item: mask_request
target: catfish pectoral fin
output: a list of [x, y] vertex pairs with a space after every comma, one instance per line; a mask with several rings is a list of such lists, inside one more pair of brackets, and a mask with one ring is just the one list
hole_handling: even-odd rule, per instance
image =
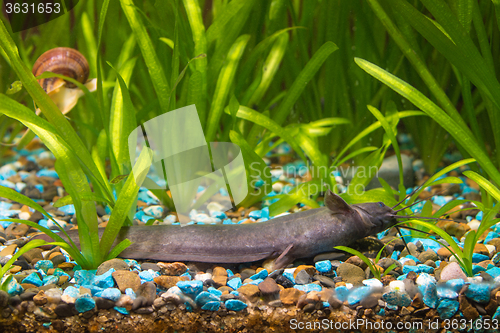
[[275, 261], [274, 264], [273, 268], [276, 269], [284, 268], [285, 267], [289, 264], [293, 262], [294, 258], [290, 256], [287, 256], [287, 255], [293, 247], [293, 244], [290, 244], [280, 255]]

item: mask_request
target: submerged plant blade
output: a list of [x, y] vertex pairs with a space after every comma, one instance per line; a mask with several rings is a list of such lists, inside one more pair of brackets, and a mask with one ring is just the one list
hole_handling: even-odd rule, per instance
[[106, 226], [99, 244], [101, 256], [100, 260], [103, 260], [107, 257], [112, 245], [116, 238], [126, 218], [139, 191], [139, 189], [147, 174], [151, 165], [153, 153], [150, 148], [144, 147], [132, 171], [122, 189]]

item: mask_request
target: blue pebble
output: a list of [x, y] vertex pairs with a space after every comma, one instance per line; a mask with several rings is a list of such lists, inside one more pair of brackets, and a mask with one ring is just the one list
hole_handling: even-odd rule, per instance
[[147, 271], [142, 271], [138, 273], [142, 283], [142, 279], [145, 282], [150, 282], [154, 280], [154, 278], [150, 271], [145, 270]]
[[41, 324], [46, 328], [50, 327], [52, 323], [51, 322], [48, 322]]
[[262, 216], [262, 212], [260, 210], [256, 210], [251, 212], [250, 212], [248, 216], [251, 218], [258, 219], [260, 219]]
[[224, 220], [223, 220], [222, 224], [229, 225], [230, 225], [234, 224], [231, 219], [226, 219]]
[[475, 218], [477, 219], [475, 220], [482, 221], [483, 215], [483, 211], [479, 211], [476, 216]]
[[474, 284], [470, 284], [467, 289], [465, 293], [465, 296], [470, 299], [476, 302], [481, 303], [488, 303], [490, 299], [490, 286], [487, 284], [482, 284], [476, 283]]
[[206, 303], [200, 308], [203, 310], [214, 311], [218, 311], [220, 307], [220, 301], [210, 301]]
[[424, 288], [423, 299], [424, 304], [432, 308], [436, 308], [438, 303], [437, 290], [436, 285], [432, 283], [430, 283]]
[[408, 265], [404, 265], [402, 270], [404, 274], [408, 274], [410, 272], [421, 273], [421, 271], [420, 267], [416, 266]]
[[392, 252], [391, 257], [392, 259], [397, 260], [398, 260], [399, 256], [401, 252], [400, 251], [396, 251], [396, 250]]
[[109, 299], [115, 302], [122, 296], [121, 291], [117, 288], [110, 288], [103, 290], [100, 296], [100, 297], [104, 298]]
[[385, 309], [384, 308], [380, 308], [379, 312], [378, 310], [378, 315], [383, 316], [385, 316]]
[[15, 278], [12, 278], [7, 285], [6, 288], [7, 293], [11, 296], [20, 295], [24, 290], [24, 288], [19, 284]]
[[397, 290], [393, 290], [386, 293], [384, 293], [382, 297], [384, 301], [391, 305], [405, 307], [410, 305], [411, 304], [411, 300], [409, 296], [406, 292], [402, 292]]
[[187, 280], [192, 280], [192, 278], [190, 274], [188, 273], [190, 272], [186, 272], [180, 275], [182, 277], [186, 277], [189, 279]]
[[486, 272], [487, 273], [495, 279], [496, 277], [500, 276], [500, 268], [494, 266], [493, 268], [489, 268]]
[[79, 290], [76, 288], [72, 286], [68, 286], [64, 291], [63, 294], [66, 295], [71, 296], [69, 297], [77, 298], [79, 294]]
[[53, 268], [53, 262], [49, 260], [41, 260], [37, 261], [34, 267], [36, 269], [42, 269], [46, 274], [48, 270]]
[[474, 263], [478, 263], [482, 261], [489, 260], [489, 256], [477, 253], [473, 253], [472, 258], [472, 262]]
[[44, 188], [42, 184], [37, 184], [33, 186], [36, 188], [41, 192], [45, 191], [44, 190]]
[[76, 211], [75, 212], [75, 208], [73, 204], [68, 204], [70, 205], [63, 206], [58, 209], [67, 215], [74, 215]]
[[322, 289], [322, 288], [319, 284], [309, 283], [310, 284], [300, 285], [294, 285], [294, 288], [300, 290], [304, 291], [307, 293], [311, 291], [321, 291]]
[[144, 213], [150, 216], [157, 218], [161, 218], [163, 215], [164, 210], [162, 206], [154, 205], [156, 206], [150, 206], [143, 209]]
[[415, 263], [418, 263], [416, 264], [420, 263], [420, 259], [419, 261], [415, 256], [411, 255], [408, 255], [404, 258], [410, 259], [415, 261]]
[[85, 270], [81, 269], [76, 271], [75, 270], [74, 277], [76, 284], [83, 285], [92, 285], [95, 276], [96, 270]]
[[95, 306], [95, 302], [93, 298], [88, 295], [82, 295], [82, 296], [75, 300], [75, 306], [76, 310], [80, 313], [86, 312], [92, 310]]
[[478, 265], [472, 265], [472, 271], [474, 275], [487, 270], [483, 267]]
[[257, 273], [249, 277], [251, 280], [264, 279], [268, 276], [268, 272], [265, 268]]
[[237, 297], [241, 296], [240, 295], [238, 291], [234, 290], [229, 293], [232, 294], [236, 296]]
[[254, 285], [258, 285], [265, 280], [261, 279], [260, 277], [259, 279], [253, 280], [248, 283]]
[[437, 287], [437, 295], [439, 299], [454, 299], [458, 298], [458, 293], [449, 286], [447, 285], [440, 285], [438, 286]]
[[293, 274], [293, 272], [287, 271], [285, 270], [282, 275], [291, 281], [291, 282], [295, 284], [295, 280]]
[[232, 311], [240, 311], [246, 308], [247, 306], [247, 304], [239, 300], [229, 299], [230, 300], [226, 300], [225, 305], [226, 309]]
[[93, 285], [94, 285], [101, 288], [110, 288], [114, 287], [114, 279], [112, 278], [112, 274], [115, 270], [114, 268], [110, 268], [108, 271], [100, 275], [96, 275], [93, 280]]
[[59, 277], [53, 275], [49, 275], [44, 277], [43, 278], [43, 283], [44, 287], [46, 285], [53, 284], [57, 284]]
[[38, 274], [34, 272], [30, 274], [27, 277], [22, 280], [22, 283], [29, 283], [34, 285], [37, 287], [39, 287], [43, 285], [43, 283]]
[[197, 295], [201, 292], [203, 291], [203, 282], [199, 280], [194, 280], [192, 281], [178, 281], [176, 285], [180, 288], [183, 293], [190, 295]]
[[59, 179], [59, 177], [56, 171], [54, 170], [42, 169], [37, 172], [37, 176], [39, 177], [43, 176], [48, 177]]
[[242, 282], [240, 277], [236, 277], [236, 278], [231, 279], [227, 281], [227, 285], [233, 289], [235, 290], [241, 287], [242, 286]]
[[227, 276], [230, 277], [234, 275], [234, 273], [229, 269], [225, 270], [227, 271]]
[[324, 261], [319, 261], [315, 263], [315, 266], [316, 270], [322, 273], [327, 273], [331, 271], [332, 267], [332, 265], [330, 260], [322, 260]]
[[195, 300], [196, 304], [200, 305], [201, 306], [207, 303], [207, 302], [216, 301], [214, 302], [220, 301], [220, 298], [211, 293], [206, 291], [202, 291], [196, 296]]
[[497, 307], [497, 308], [492, 318], [493, 319], [497, 319], [497, 321], [500, 317], [500, 307]]
[[222, 220], [227, 218], [227, 216], [224, 212], [220, 211], [213, 211], [211, 212], [210, 213], [211, 217], [220, 219]]
[[491, 231], [490, 231], [484, 241], [484, 244], [487, 244], [490, 240], [494, 238], [498, 238], [500, 236], [497, 232]]
[[429, 274], [434, 273], [434, 268], [430, 266], [422, 264], [418, 264], [417, 267], [421, 270], [419, 271], [425, 273]]
[[126, 288], [125, 290], [125, 294], [131, 297], [132, 300], [135, 300], [137, 296], [136, 295], [136, 294], [132, 288]]
[[122, 307], [115, 306], [114, 308], [113, 306], [114, 310], [116, 310], [118, 312], [122, 314], [127, 315], [129, 314], [129, 312], [126, 308]]
[[346, 301], [350, 291], [349, 290], [346, 286], [340, 286], [335, 288], [336, 295], [339, 301], [343, 302]]
[[367, 286], [362, 286], [364, 287], [359, 287], [355, 289], [350, 292], [347, 298], [347, 301], [349, 305], [354, 305], [356, 304], [366, 297], [368, 297], [372, 292], [372, 288], [371, 288]]
[[219, 290], [214, 288], [215, 287], [210, 287], [206, 290], [210, 293], [218, 297], [220, 297], [222, 295], [222, 291]]
[[439, 304], [437, 308], [438, 313], [442, 319], [448, 319], [452, 317], [458, 311], [459, 307], [459, 302], [454, 300], [447, 299], [443, 299]]

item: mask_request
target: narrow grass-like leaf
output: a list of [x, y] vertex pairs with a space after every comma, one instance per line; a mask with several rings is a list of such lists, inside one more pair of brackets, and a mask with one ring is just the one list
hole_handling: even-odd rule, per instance
[[285, 98], [278, 108], [273, 118], [280, 125], [285, 121], [295, 103], [298, 99], [305, 88], [308, 82], [312, 80], [312, 79], [326, 59], [339, 48], [332, 42], [328, 41], [319, 48], [303, 69], [290, 88]]
[[121, 6], [139, 45], [142, 54], [147, 66], [158, 99], [163, 112], [169, 111], [169, 107], [168, 103], [170, 94], [170, 88], [161, 64], [151, 39], [146, 30], [145, 26], [137, 14], [137, 10], [132, 0], [120, 0]]
[[465, 130], [460, 126], [448, 115], [419, 91], [404, 81], [396, 77], [377, 66], [365, 60], [357, 58], [354, 60], [361, 68], [371, 75], [385, 84], [420, 108], [430, 116], [454, 137], [454, 138], [471, 156], [475, 158], [488, 174], [495, 182], [500, 183], [500, 173], [493, 164], [484, 150], [484, 148], [479, 146], [470, 130]]
[[463, 172], [464, 175], [475, 182], [489, 193], [498, 202], [500, 202], [500, 190], [489, 181], [485, 178], [473, 171], [468, 170]]
[[101, 260], [103, 260], [107, 257], [112, 245], [118, 234], [123, 224], [138, 193], [140, 187], [146, 176], [151, 165], [152, 157], [152, 152], [148, 147], [144, 147], [132, 171], [123, 187], [119, 197], [111, 214], [101, 239], [100, 246]]
[[227, 55], [226, 62], [220, 72], [214, 94], [208, 118], [207, 126], [207, 130], [205, 134], [207, 142], [212, 142], [215, 138], [216, 132], [219, 127], [220, 120], [226, 103], [228, 94], [233, 82], [240, 59], [247, 44], [250, 37], [249, 35], [242, 35], [233, 44]]

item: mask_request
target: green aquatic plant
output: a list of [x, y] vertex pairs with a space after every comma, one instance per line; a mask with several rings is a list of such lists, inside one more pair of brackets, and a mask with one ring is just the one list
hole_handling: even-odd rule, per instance
[[[377, 0], [369, 0], [370, 5], [400, 49], [417, 71], [436, 101], [435, 103], [422, 92], [407, 82], [366, 60], [356, 58], [355, 60], [359, 67], [407, 99], [431, 117], [451, 135], [463, 153], [476, 159], [483, 172], [496, 183], [500, 183], [500, 173], [498, 169], [499, 157], [492, 155], [493, 161], [485, 150], [483, 134], [492, 132], [492, 138], [488, 141], [494, 152], [500, 140], [498, 108], [500, 107], [500, 84], [495, 74], [492, 52], [488, 42], [480, 10], [485, 8], [472, 1], [470, 6], [459, 6], [453, 9], [443, 0], [434, 1], [422, 0], [423, 4], [433, 17], [427, 16], [405, 1], [389, 1], [398, 18], [397, 25]], [[424, 60], [414, 49], [415, 42], [411, 28], [417, 31], [454, 66], [455, 74], [462, 87], [462, 95], [464, 102], [464, 117], [460, 114], [425, 64]], [[488, 120], [478, 123], [476, 114], [479, 110], [474, 110], [471, 83], [475, 84], [480, 93], [478, 97], [482, 99], [487, 112]], [[475, 46], [471, 31], [475, 31], [480, 50]], [[470, 167], [478, 171], [474, 165]], [[471, 23], [475, 29], [471, 30]], [[497, 5], [494, 10], [499, 10]]]
[[[112, 211], [101, 238], [99, 239], [97, 215], [95, 213], [95, 196], [90, 190], [87, 183], [81, 182], [77, 184], [74, 180], [78, 178], [59, 166], [65, 161], [71, 161], [71, 157], [63, 156], [56, 161], [56, 169], [67, 191], [71, 196], [76, 212], [81, 251], [75, 244], [60, 225], [39, 205], [29, 198], [7, 187], [0, 186], [0, 195], [11, 200], [27, 205], [39, 212], [54, 222], [67, 239], [63, 238], [51, 230], [31, 221], [19, 219], [1, 219], [6, 222], [21, 223], [40, 230], [55, 241], [47, 244], [59, 246], [68, 252], [79, 265], [85, 269], [95, 269], [104, 261], [114, 258], [132, 243], [127, 239], [123, 240], [112, 248], [114, 242], [127, 217], [129, 211], [151, 164], [152, 154], [145, 148], [134, 167], [132, 173], [127, 179]], [[30, 244], [31, 248], [45, 244], [42, 240], [33, 240]], [[40, 129], [27, 125], [36, 133]], [[87, 211], [92, 211], [93, 207], [94, 214], [90, 215]], [[41, 137], [47, 139], [47, 135]]]
[[27, 243], [22, 247], [18, 249], [18, 251], [14, 254], [12, 256], [4, 265], [0, 265], [0, 290], [7, 292], [9, 291], [8, 288], [13, 278], [13, 275], [8, 273], [15, 261], [22, 255], [28, 251], [34, 248], [44, 245], [49, 244], [43, 240], [37, 240], [32, 240]]

